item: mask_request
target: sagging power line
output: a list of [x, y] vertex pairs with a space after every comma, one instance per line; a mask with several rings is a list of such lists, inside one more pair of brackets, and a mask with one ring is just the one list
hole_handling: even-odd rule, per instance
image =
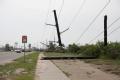
[[110, 36], [111, 34], [119, 29], [120, 29], [120, 26], [116, 28], [107, 35]]
[[[51, 7], [52, 0], [49, 0], [48, 5], [48, 6], [46, 13], [47, 11], [46, 15], [45, 20], [44, 22], [46, 23], [48, 19], [49, 12]], [[43, 28], [44, 31], [42, 36], [41, 38], [42, 40], [45, 35], [45, 30]], [[44, 27], [46, 26], [44, 23]]]
[[64, 6], [64, 0], [62, 0], [62, 2], [60, 10], [58, 14], [58, 20], [59, 18]]
[[[108, 37], [113, 33], [119, 29], [120, 29], [120, 26], [118, 26], [118, 27], [111, 31], [108, 35]], [[104, 38], [100, 39], [100, 40], [104, 40], [102, 39]]]
[[52, 0], [49, 0], [49, 2], [47, 12], [45, 22], [47, 21], [49, 12], [51, 7]]
[[110, 3], [112, 1], [110, 0], [107, 2], [107, 3], [100, 11], [96, 16], [86, 28], [82, 33], [79, 38], [78, 38], [76, 42], [78, 42], [87, 31], [97, 19], [100, 15]]
[[[87, 43], [90, 43], [96, 39], [101, 35], [102, 35], [104, 31], [101, 32], [91, 40]], [[116, 22], [120, 20], [120, 17], [118, 18], [114, 21], [108, 26], [108, 30], [111, 26], [112, 28], [112, 24], [113, 26]]]
[[72, 24], [73, 24], [77, 17], [79, 15], [83, 8], [86, 2], [86, 0], [83, 0], [83, 1], [77, 12], [72, 19], [69, 25], [67, 26], [70, 28]]
[[[107, 16], [105, 14], [104, 19], [104, 45], [107, 46], [107, 37], [111, 35], [111, 34], [119, 29], [120, 29], [120, 26], [119, 26], [113, 30], [112, 30], [108, 35], [107, 30], [109, 28], [116, 22], [120, 19], [120, 18], [116, 19], [111, 25], [110, 24], [108, 28], [107, 27]], [[103, 39], [102, 37], [101, 41]]]

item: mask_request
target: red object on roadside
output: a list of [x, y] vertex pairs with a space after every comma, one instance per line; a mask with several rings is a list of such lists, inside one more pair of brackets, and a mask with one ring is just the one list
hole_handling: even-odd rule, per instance
[[23, 35], [25, 36], [22, 36], [22, 43], [27, 43], [27, 36]]

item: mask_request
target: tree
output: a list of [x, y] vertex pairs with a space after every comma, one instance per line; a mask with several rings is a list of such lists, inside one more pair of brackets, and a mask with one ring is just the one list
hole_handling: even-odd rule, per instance
[[68, 51], [74, 53], [75, 53], [80, 49], [78, 45], [74, 44], [70, 44], [68, 47]]
[[56, 50], [56, 46], [57, 45], [53, 44], [53, 42], [49, 42], [48, 51], [55, 51]]
[[10, 51], [10, 45], [9, 44], [5, 44], [5, 51]]

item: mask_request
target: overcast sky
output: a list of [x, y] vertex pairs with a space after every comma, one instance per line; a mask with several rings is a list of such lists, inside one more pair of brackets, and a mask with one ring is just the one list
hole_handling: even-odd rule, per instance
[[[28, 37], [28, 43], [32, 43], [34, 45], [40, 45], [40, 42], [45, 42], [50, 40], [54, 40], [54, 35], [57, 41], [56, 28], [52, 26], [45, 26], [45, 23], [55, 24], [54, 17], [52, 10], [56, 8], [58, 15], [61, 8], [62, 2], [63, 0], [0, 0], [0, 45], [3, 44], [8, 43], [13, 44], [17, 41], [20, 45], [21, 43], [21, 36], [23, 35], [27, 35]], [[64, 4], [64, 5], [59, 17], [59, 21], [60, 31], [62, 31], [67, 28], [70, 27], [70, 29], [61, 35], [62, 39], [62, 41], [65, 45], [76, 42], [76, 43], [85, 44], [89, 42], [91, 40], [102, 31], [104, 26], [103, 25], [104, 15], [107, 14], [108, 16], [108, 25], [109, 25], [118, 18], [120, 17], [120, 0], [111, 0], [110, 4], [107, 7], [97, 19], [90, 27], [86, 33], [84, 34], [80, 40], [78, 40], [81, 34], [85, 29], [91, 22], [100, 11], [106, 4], [109, 1], [107, 0], [86, 0], [84, 5], [83, 7], [75, 19], [73, 21], [73, 17], [75, 16], [83, 2], [85, 1], [83, 0], [64, 0]], [[120, 41], [119, 33], [120, 35], [120, 29], [110, 35], [108, 38], [109, 41]], [[120, 21], [118, 21], [108, 30], [108, 34], [109, 33], [120, 25]], [[102, 35], [92, 42], [93, 43], [94, 43], [103, 38], [103, 33]], [[71, 26], [69, 26], [70, 24], [71, 23]]]

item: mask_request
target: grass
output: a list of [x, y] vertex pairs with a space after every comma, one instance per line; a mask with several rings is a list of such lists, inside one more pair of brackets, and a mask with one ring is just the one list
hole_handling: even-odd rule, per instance
[[24, 57], [22, 57], [18, 59], [14, 60], [14, 62], [8, 64], [2, 65], [0, 65], [0, 78], [7, 78], [11, 80], [34, 80], [34, 76], [36, 65], [37, 59], [39, 54], [36, 52], [34, 52], [26, 56], [26, 60], [24, 64]]
[[80, 56], [72, 53], [63, 53], [51, 52], [45, 52], [44, 55], [48, 57], [75, 57]]

